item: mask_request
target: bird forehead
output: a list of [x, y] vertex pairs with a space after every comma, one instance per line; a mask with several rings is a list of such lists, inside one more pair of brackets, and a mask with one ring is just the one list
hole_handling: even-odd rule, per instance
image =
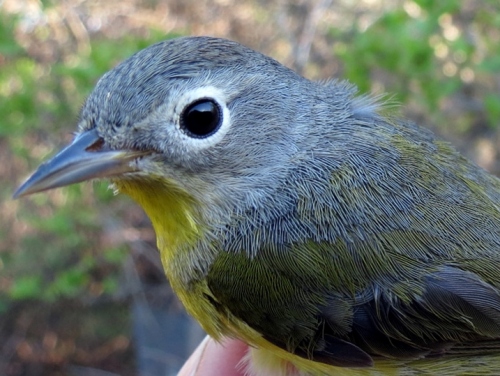
[[[177, 91], [193, 89], [197, 86], [205, 86], [215, 81], [222, 85], [235, 75], [231, 73], [236, 71], [240, 74], [245, 72], [245, 68], [256, 64], [259, 54], [235, 42], [216, 38], [198, 37], [189, 37], [176, 39], [158, 43], [140, 51], [104, 75], [99, 81], [84, 105], [82, 117], [86, 115], [110, 117], [109, 121], [114, 123], [124, 121], [123, 116], [125, 114], [136, 121], [143, 118], [155, 108], [164, 103], [165, 99], [172, 90]], [[250, 60], [248, 55], [255, 55]]]
[[244, 65], [247, 66], [258, 60], [259, 56], [265, 60], [264, 56], [235, 42], [217, 38], [197, 37], [186, 37], [160, 42], [140, 51], [123, 62], [103, 77], [103, 81], [108, 81], [112, 83], [123, 81], [132, 86], [138, 83], [153, 80], [159, 77], [174, 79], [175, 78], [193, 78], [204, 72]]

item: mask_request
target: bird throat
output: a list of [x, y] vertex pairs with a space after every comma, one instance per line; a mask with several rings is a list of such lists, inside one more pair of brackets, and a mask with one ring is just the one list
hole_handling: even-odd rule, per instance
[[193, 197], [168, 180], [160, 177], [156, 178], [115, 180], [114, 185], [119, 192], [127, 194], [143, 208], [150, 219], [156, 232], [157, 242], [164, 264], [170, 262], [182, 250], [192, 248], [200, 236], [201, 227], [200, 222], [201, 216], [198, 205]]
[[214, 338], [220, 338], [224, 325], [224, 320], [206, 297], [210, 294], [205, 278], [200, 278], [197, 268], [202, 262], [209, 263], [213, 260], [209, 255], [195, 252], [197, 243], [203, 235], [204, 229], [201, 219], [200, 206], [194, 198], [171, 182], [160, 177], [156, 179], [147, 178], [143, 180], [137, 179], [124, 179], [115, 181], [114, 185], [119, 192], [127, 194], [141, 206], [149, 217], [155, 230], [157, 238], [157, 243], [164, 269], [172, 288], [191, 315], [195, 317], [209, 334]]

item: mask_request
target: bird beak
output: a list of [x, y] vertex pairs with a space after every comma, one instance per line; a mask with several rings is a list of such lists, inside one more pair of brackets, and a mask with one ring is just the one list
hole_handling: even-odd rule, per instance
[[40, 166], [26, 182], [20, 186], [14, 194], [12, 198], [17, 198], [23, 196], [92, 179], [120, 175], [131, 172], [137, 172], [138, 168], [131, 162], [146, 152], [123, 150], [111, 150], [105, 145], [104, 141], [97, 133], [95, 129], [84, 132], [78, 135], [71, 144], [66, 147], [50, 160]]

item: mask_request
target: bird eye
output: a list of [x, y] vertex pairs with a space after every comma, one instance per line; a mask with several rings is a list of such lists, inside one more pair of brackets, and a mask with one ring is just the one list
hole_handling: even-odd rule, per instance
[[184, 109], [181, 115], [180, 122], [181, 127], [185, 132], [185, 133], [194, 138], [205, 138], [215, 133], [222, 123], [222, 111], [219, 104], [212, 99], [204, 98], [191, 103]]

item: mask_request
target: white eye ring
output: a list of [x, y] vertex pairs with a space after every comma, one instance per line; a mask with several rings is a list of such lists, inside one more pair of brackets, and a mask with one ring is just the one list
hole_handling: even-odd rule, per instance
[[[176, 130], [179, 132], [179, 136], [184, 143], [191, 145], [198, 149], [202, 149], [210, 147], [218, 143], [228, 131], [230, 124], [230, 112], [226, 104], [226, 97], [222, 91], [212, 86], [203, 86], [179, 95], [179, 100], [176, 102], [174, 110], [174, 118]], [[220, 124], [214, 132], [204, 137], [193, 137], [188, 134], [182, 126], [182, 116], [187, 107], [194, 103], [204, 99], [211, 100], [217, 105], [222, 119]]]

